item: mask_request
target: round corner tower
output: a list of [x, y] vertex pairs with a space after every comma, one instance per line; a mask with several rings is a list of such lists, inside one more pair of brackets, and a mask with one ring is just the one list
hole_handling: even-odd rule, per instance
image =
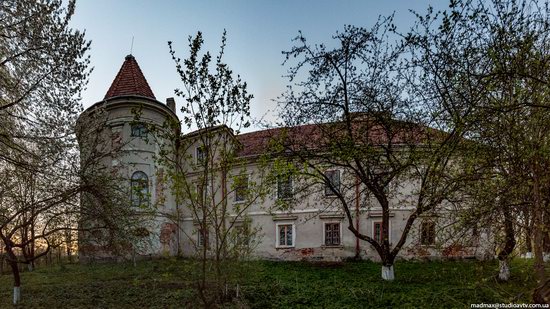
[[[175, 112], [175, 102], [173, 98], [166, 99], [166, 104], [158, 102], [133, 55], [128, 55], [102, 101], [96, 103], [84, 111], [77, 120], [77, 133], [81, 155], [81, 167], [83, 175], [102, 171], [119, 179], [126, 184], [128, 189], [127, 204], [131, 206], [142, 206], [146, 204], [153, 207], [169, 210], [174, 202], [169, 193], [168, 187], [163, 182], [163, 170], [156, 158], [164, 145], [170, 144], [166, 136], [154, 134], [165, 127], [167, 123], [179, 125], [179, 120]], [[85, 251], [86, 241], [81, 237], [79, 243], [83, 255], [88, 255]], [[159, 246], [155, 247], [149, 254], [158, 252]], [[101, 186], [97, 189], [99, 196], [103, 195]], [[155, 230], [159, 228], [160, 222], [157, 222]], [[159, 231], [149, 231], [156, 235]]]

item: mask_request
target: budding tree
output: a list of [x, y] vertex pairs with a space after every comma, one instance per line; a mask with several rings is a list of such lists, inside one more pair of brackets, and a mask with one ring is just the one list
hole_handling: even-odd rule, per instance
[[[244, 159], [239, 156], [242, 147], [238, 139], [241, 130], [249, 126], [250, 102], [253, 96], [247, 92], [247, 84], [234, 74], [224, 60], [227, 36], [224, 32], [219, 53], [215, 58], [208, 52], [203, 52], [203, 38], [199, 31], [196, 36], [189, 38], [190, 55], [184, 61], [177, 56], [170, 41], [170, 51], [183, 86], [174, 92], [184, 100], [182, 108], [184, 128], [197, 130], [181, 135], [179, 123], [167, 123], [165, 128], [156, 132], [156, 136], [175, 143], [169, 147], [165, 147], [158, 159], [166, 168], [166, 175], [172, 185], [172, 191], [176, 198], [177, 209], [172, 218], [185, 235], [185, 243], [189, 243], [200, 264], [200, 272], [197, 284], [200, 297], [205, 306], [211, 306], [213, 302], [223, 302], [238, 294], [239, 264], [232, 263], [246, 256], [254, 245], [255, 228], [246, 217], [246, 213], [252, 205], [262, 198], [268, 188], [262, 160], [257, 158], [253, 163], [254, 171], [247, 169], [251, 158]], [[184, 218], [191, 219], [194, 223], [193, 230], [183, 230], [181, 224]]]
[[[411, 73], [405, 64], [410, 55], [406, 53], [407, 42], [397, 40], [389, 34], [395, 30], [392, 17], [380, 19], [371, 29], [348, 26], [333, 36], [335, 47], [330, 48], [323, 44], [311, 45], [301, 33], [296, 39], [297, 45], [285, 53], [287, 62], [298, 60], [289, 70], [291, 85], [280, 101], [280, 115], [287, 132], [279, 140], [279, 148], [303, 167], [299, 172], [307, 186], [326, 187], [336, 198], [333, 203], [339, 206], [347, 218], [349, 230], [358, 238], [370, 244], [382, 260], [382, 277], [388, 281], [394, 278], [393, 266], [397, 255], [406, 243], [409, 234], [418, 218], [431, 215], [449, 199], [456, 188], [457, 182], [450, 162], [460, 143], [465, 130], [459, 125], [442, 131], [436, 113], [429, 113], [437, 107], [436, 102], [424, 102], [412, 96], [415, 89], [410, 81]], [[371, 201], [372, 208], [382, 212], [381, 238], [377, 239], [359, 230], [355, 221], [357, 203], [364, 205], [365, 200]], [[390, 216], [391, 212], [402, 208], [412, 209], [406, 217], [405, 224], [393, 243], [389, 238]], [[333, 167], [343, 170], [342, 180], [335, 181], [325, 169]], [[409, 195], [403, 185], [409, 183], [414, 189]]]

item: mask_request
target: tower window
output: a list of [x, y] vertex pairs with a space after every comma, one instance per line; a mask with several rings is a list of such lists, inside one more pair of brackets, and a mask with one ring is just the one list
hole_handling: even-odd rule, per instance
[[148, 205], [149, 201], [149, 188], [148, 177], [143, 171], [137, 171], [132, 174], [131, 181], [131, 202], [132, 206], [136, 207], [140, 207]]
[[146, 126], [142, 123], [131, 124], [131, 136], [134, 137], [138, 137], [143, 138], [147, 137], [148, 131]]

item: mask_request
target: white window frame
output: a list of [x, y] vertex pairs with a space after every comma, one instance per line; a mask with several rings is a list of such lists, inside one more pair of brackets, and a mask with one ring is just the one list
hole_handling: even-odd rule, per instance
[[[371, 236], [375, 241], [375, 223], [382, 223], [382, 220], [373, 220], [372, 223], [371, 232]], [[392, 236], [391, 231], [392, 223], [391, 218], [390, 221], [388, 223], [388, 240], [391, 245], [392, 243]]]
[[[276, 236], [276, 242], [275, 247], [278, 248], [294, 248], [296, 245], [296, 227], [295, 223], [291, 222], [279, 222], [281, 223], [276, 223], [276, 232], [275, 230]], [[279, 227], [282, 226], [287, 226], [289, 225], [293, 226], [292, 227], [292, 245], [280, 245], [280, 238]]]
[[[322, 225], [323, 235], [323, 237], [322, 246], [329, 247], [338, 247], [343, 246], [343, 238], [342, 221], [337, 221], [331, 220], [333, 221], [324, 221]], [[339, 224], [340, 242], [340, 244], [336, 245], [326, 245], [326, 224], [337, 224], [335, 223]]]

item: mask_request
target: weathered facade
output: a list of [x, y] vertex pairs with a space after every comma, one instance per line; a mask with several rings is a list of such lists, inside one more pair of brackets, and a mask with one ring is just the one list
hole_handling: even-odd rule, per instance
[[[133, 56], [127, 56], [125, 61], [104, 99], [87, 109], [79, 119], [81, 126], [92, 113], [101, 108], [106, 114], [106, 122], [102, 123], [101, 138], [116, 155], [106, 156], [102, 162], [104, 166], [126, 179], [129, 187], [142, 191], [142, 197], [129, 193], [130, 204], [137, 203], [146, 196], [148, 202], [159, 211], [152, 225], [150, 248], [140, 254], [157, 255], [194, 255], [197, 247], [211, 240], [199, 232], [195, 217], [187, 209], [181, 209], [163, 175], [164, 171], [155, 158], [163, 147], [172, 143], [153, 138], [141, 124], [160, 126], [168, 119], [177, 120], [175, 101], [167, 98], [166, 104], [157, 101]], [[378, 260], [377, 252], [367, 242], [358, 240], [346, 227], [350, 224], [333, 196], [320, 185], [318, 189], [294, 201], [293, 207], [283, 211], [276, 207], [278, 200], [291, 198], [294, 189], [298, 187], [297, 180], [289, 179], [286, 183], [274, 184], [270, 194], [251, 205], [245, 213], [252, 226], [258, 229], [257, 242], [252, 255], [261, 258], [283, 260], [341, 260], [347, 258], [359, 257]], [[449, 206], [418, 220], [400, 254], [402, 258], [425, 257], [484, 257], [491, 252], [487, 233], [483, 231], [473, 231], [467, 235], [453, 235], [452, 229], [446, 234], [434, 234], [453, 220], [453, 209]], [[265, 151], [267, 146], [266, 139], [275, 131], [271, 130], [253, 132], [234, 136], [231, 130], [224, 129], [218, 132], [236, 140], [240, 147], [239, 154], [246, 164], [228, 173], [245, 173], [251, 183], [259, 172], [259, 167], [255, 159]], [[398, 193], [391, 199], [389, 238], [390, 244], [398, 241], [408, 216], [413, 209], [407, 201], [416, 186], [414, 179], [398, 184]], [[375, 199], [367, 196], [356, 196], [353, 225], [362, 233], [376, 239], [381, 238], [381, 210], [376, 204]], [[344, 169], [327, 167], [327, 173], [347, 190], [346, 194], [352, 195], [364, 191], [354, 187], [353, 177]], [[188, 147], [181, 157], [200, 159], [201, 153], [198, 145]], [[237, 191], [221, 190], [229, 195], [228, 203], [242, 203]], [[214, 186], [232, 186], [228, 179], [217, 179]], [[193, 132], [180, 135], [187, 140], [193, 139]], [[80, 147], [85, 150], [87, 141], [83, 139]], [[85, 242], [81, 240], [80, 247], [86, 247]]]

